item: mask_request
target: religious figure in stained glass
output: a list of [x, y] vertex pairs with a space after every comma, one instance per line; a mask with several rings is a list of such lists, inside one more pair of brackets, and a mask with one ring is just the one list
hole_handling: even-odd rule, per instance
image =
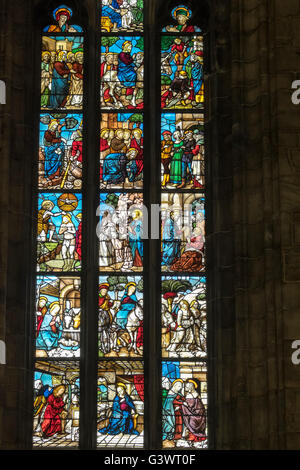
[[163, 28], [162, 32], [183, 32], [188, 33], [199, 32], [202, 30], [197, 26], [189, 25], [188, 23], [192, 15], [192, 11], [184, 5], [179, 5], [172, 10], [172, 15], [173, 19], [177, 22], [177, 25], [169, 25]]
[[42, 114], [40, 118], [40, 137], [39, 160], [39, 189], [81, 189], [82, 183], [82, 138], [83, 126], [82, 115], [76, 114]]
[[101, 105], [103, 109], [107, 109], [111, 108], [118, 109], [123, 108], [128, 109], [143, 108], [144, 51], [144, 44], [143, 37], [136, 37], [130, 36], [126, 37], [104, 36], [101, 41]]
[[33, 443], [34, 447], [71, 447], [78, 446], [79, 436], [79, 364], [75, 362], [56, 361], [50, 362], [41, 361], [37, 362], [34, 380], [34, 411], [33, 434]]
[[171, 109], [177, 108], [190, 109], [203, 108], [204, 93], [203, 70], [203, 38], [200, 36], [171, 36], [162, 36], [161, 43], [161, 107]]
[[55, 33], [74, 33], [83, 32], [82, 27], [75, 25], [69, 25], [70, 20], [73, 15], [73, 12], [71, 8], [65, 5], [61, 5], [53, 11], [53, 17], [56, 22], [56, 24], [48, 26], [44, 28], [44, 32]]
[[79, 36], [74, 37], [70, 36], [43, 36], [43, 47], [41, 67], [41, 107], [47, 109], [80, 109], [83, 105], [83, 62], [84, 58], [83, 51], [83, 37]]
[[100, 221], [97, 228], [97, 232], [99, 239], [99, 266], [102, 271], [141, 271], [143, 264], [143, 201], [142, 194], [138, 193], [102, 193], [100, 196]]
[[143, 448], [143, 424], [144, 404], [144, 387], [143, 362], [112, 361], [112, 362], [101, 361], [98, 365], [98, 421], [97, 425], [98, 433], [98, 447], [135, 448]]
[[206, 312], [205, 289], [205, 278], [194, 277], [189, 276], [162, 277], [162, 353], [163, 357], [205, 357], [206, 353]]
[[161, 120], [161, 155], [162, 187], [170, 189], [174, 188], [179, 189], [204, 189], [204, 133], [203, 128], [204, 116], [200, 114], [163, 113]]
[[143, 282], [141, 277], [137, 276], [100, 276], [99, 293], [99, 357], [134, 357], [142, 355], [143, 347]]
[[143, 184], [143, 116], [137, 113], [133, 114], [123, 113], [102, 113], [101, 129], [100, 134], [100, 173], [101, 189], [120, 188], [128, 189], [131, 188], [141, 188]]
[[54, 193], [40, 193], [39, 198], [37, 237], [38, 244], [37, 251], [37, 255], [38, 271], [42, 271], [46, 272], [53, 271], [75, 271], [80, 269], [81, 263], [81, 227], [82, 205], [82, 197], [80, 193], [75, 194], [69, 193], [60, 194]]
[[162, 222], [161, 226], [162, 240], [161, 248], [162, 250], [162, 271], [195, 272], [204, 271], [204, 253], [205, 231], [204, 200], [204, 196], [198, 196], [192, 193], [162, 194]]
[[166, 448], [203, 448], [207, 447], [206, 416], [206, 404], [207, 400], [206, 383], [206, 369], [205, 364], [198, 363], [170, 362], [163, 362], [162, 368], [163, 372], [162, 388], [163, 404], [162, 414], [163, 436], [163, 447]]
[[143, 0], [102, 0], [101, 3], [102, 7], [101, 12], [101, 29], [103, 32], [134, 31], [142, 31], [143, 27]]
[[64, 277], [60, 278], [52, 276], [38, 276], [37, 281], [36, 329], [36, 357], [78, 357], [80, 352], [80, 279]]

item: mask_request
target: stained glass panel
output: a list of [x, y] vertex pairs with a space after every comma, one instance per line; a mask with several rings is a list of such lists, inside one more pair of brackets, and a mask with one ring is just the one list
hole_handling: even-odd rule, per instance
[[162, 193], [161, 212], [162, 223], [161, 227], [162, 241], [161, 247], [162, 255], [162, 271], [195, 272], [203, 271], [204, 269], [205, 216], [204, 207], [204, 196], [193, 193]]
[[161, 37], [161, 108], [174, 109], [180, 108], [187, 109], [199, 109], [203, 108], [204, 93], [203, 70], [203, 40], [202, 36], [170, 36], [169, 35]]
[[179, 5], [172, 9], [172, 17], [177, 23], [177, 24], [165, 26], [162, 30], [164, 32], [171, 32], [188, 33], [199, 32], [202, 30], [197, 26], [195, 26], [188, 24], [192, 16], [192, 12], [187, 6], [183, 5]]
[[179, 358], [206, 357], [206, 310], [205, 289], [206, 281], [204, 277], [188, 276], [163, 276], [161, 289], [162, 295], [161, 311], [162, 315], [162, 354], [164, 358], [172, 357]]
[[161, 119], [161, 174], [162, 188], [197, 189], [204, 189], [204, 114], [163, 113]]
[[98, 367], [98, 404], [97, 431], [98, 437], [97, 442], [99, 447], [114, 448], [132, 448], [137, 449], [143, 447], [144, 439], [144, 381], [143, 362], [137, 361], [130, 362], [126, 361], [100, 361]]
[[37, 276], [36, 309], [36, 357], [79, 357], [80, 351], [80, 315], [81, 311], [80, 294], [80, 278], [47, 276]]
[[37, 251], [37, 270], [43, 272], [51, 272], [76, 271], [80, 270], [81, 264], [81, 239], [82, 195], [79, 193], [74, 194], [70, 193], [40, 193], [38, 201]]
[[73, 109], [80, 109], [83, 105], [83, 36], [43, 36], [42, 41], [41, 81], [41, 107], [45, 109], [64, 109], [68, 110]]
[[143, 31], [143, 0], [101, 0], [102, 7], [101, 16], [101, 31], [109, 33], [120, 32]]
[[163, 401], [162, 418], [163, 448], [194, 448], [199, 449], [207, 447], [207, 371], [205, 363], [177, 362], [162, 362], [162, 397]]
[[100, 196], [100, 211], [99, 209], [100, 220], [97, 229], [97, 233], [99, 240], [99, 262], [100, 270], [105, 271], [141, 271], [143, 264], [143, 195], [140, 193], [102, 193]]
[[143, 184], [143, 115], [138, 113], [102, 113], [100, 136], [100, 180], [102, 189], [118, 188], [123, 189], [138, 188], [142, 188]]
[[143, 350], [143, 280], [141, 276], [100, 276], [99, 281], [99, 357], [138, 357], [142, 356]]
[[70, 25], [69, 22], [73, 16], [73, 12], [71, 8], [65, 5], [61, 5], [53, 11], [53, 17], [55, 21], [55, 24], [50, 25], [44, 28], [44, 32], [53, 33], [77, 33], [83, 31], [82, 27], [77, 25]]
[[110, 36], [104, 36], [101, 40], [101, 105], [102, 109], [139, 109], [143, 108], [144, 95], [143, 91], [144, 71], [144, 41], [143, 37], [136, 37], [130, 36], [126, 37]]
[[79, 378], [79, 362], [55, 361], [49, 362], [41, 360], [36, 362], [34, 380], [34, 398], [33, 447], [71, 447], [78, 446], [79, 436], [79, 401], [80, 397]]
[[70, 190], [75, 189], [81, 189], [82, 183], [82, 145], [83, 119], [81, 114], [41, 114], [40, 119], [40, 136], [39, 159], [39, 190], [50, 189], [66, 189]]

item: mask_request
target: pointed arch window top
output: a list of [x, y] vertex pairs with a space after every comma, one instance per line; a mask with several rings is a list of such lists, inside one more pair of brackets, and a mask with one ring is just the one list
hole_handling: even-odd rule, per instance
[[71, 8], [65, 5], [59, 5], [53, 12], [53, 17], [55, 21], [55, 24], [49, 25], [42, 30], [47, 33], [76, 33], [83, 32], [82, 27], [77, 25], [70, 25], [69, 23], [73, 15], [73, 12]]
[[171, 13], [172, 17], [177, 23], [176, 25], [168, 25], [162, 28], [162, 32], [173, 32], [188, 33], [201, 32], [201, 27], [188, 24], [192, 16], [192, 10], [187, 7], [188, 6], [183, 5], [179, 5], [172, 9]]

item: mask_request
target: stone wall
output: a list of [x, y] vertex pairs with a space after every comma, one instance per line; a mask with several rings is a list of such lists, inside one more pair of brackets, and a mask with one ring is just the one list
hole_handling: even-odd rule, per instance
[[214, 444], [217, 449], [299, 449], [299, 405], [300, 369], [291, 363], [291, 342], [300, 336], [299, 307], [299, 244], [298, 235], [299, 213], [298, 161], [299, 151], [299, 110], [291, 101], [291, 85], [293, 80], [299, 79], [298, 39], [300, 24], [300, 2], [296, 1], [232, 0], [230, 9], [221, 1], [213, 1], [212, 36], [212, 68], [208, 81], [213, 98], [210, 110], [211, 171], [212, 181], [209, 221], [208, 251], [212, 253], [209, 269], [210, 283], [211, 324], [210, 333], [213, 362], [213, 383], [212, 418], [216, 426]]

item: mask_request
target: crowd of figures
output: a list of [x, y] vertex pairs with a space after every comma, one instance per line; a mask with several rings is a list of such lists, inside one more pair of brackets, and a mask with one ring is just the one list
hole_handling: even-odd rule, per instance
[[99, 285], [99, 349], [100, 355], [113, 355], [118, 356], [123, 351], [123, 355], [127, 356], [131, 352], [136, 355], [142, 355], [143, 341], [143, 302], [142, 298], [138, 299], [137, 294], [137, 284], [134, 282], [129, 282], [124, 287], [124, 293], [120, 300], [112, 299], [109, 294], [110, 283], [103, 283]]
[[[142, 242], [143, 227], [142, 196], [135, 194], [122, 194], [118, 196], [118, 201], [114, 210], [107, 209], [101, 210], [101, 205], [100, 203], [101, 216], [99, 228], [97, 231], [99, 239], [99, 266], [104, 270], [136, 271], [141, 270], [143, 263], [143, 240]], [[129, 214], [128, 210], [129, 205], [135, 209]]]
[[[129, 108], [143, 108], [143, 102], [144, 58], [144, 53], [137, 48], [137, 52], [132, 54], [133, 45], [131, 37], [130, 40], [121, 41], [119, 46], [116, 44], [111, 46], [111, 50], [117, 52], [106, 52], [101, 54], [101, 104], [103, 108]], [[142, 42], [142, 37], [138, 40]], [[117, 38], [110, 38], [113, 40]]]
[[79, 389], [77, 385], [63, 384], [59, 384], [55, 386], [45, 383], [40, 379], [36, 379], [34, 385], [34, 421], [33, 425], [34, 435], [34, 442], [39, 438], [46, 442], [60, 436], [73, 442], [79, 440]]
[[161, 75], [161, 108], [199, 108], [203, 107], [204, 95], [203, 67], [203, 45], [201, 36], [190, 37], [186, 36], [164, 36], [162, 40]]
[[139, 127], [132, 129], [125, 128], [111, 129], [105, 128], [101, 130], [100, 138], [101, 165], [100, 170], [100, 179], [102, 188], [119, 187], [133, 187], [138, 181], [142, 186], [143, 172], [143, 132]]
[[182, 297], [177, 303], [174, 303], [171, 312], [167, 305], [162, 304], [162, 346], [164, 357], [167, 353], [169, 357], [175, 356], [178, 357], [197, 357], [206, 355], [206, 303], [195, 300], [190, 301]]
[[162, 413], [163, 425], [163, 435], [164, 447], [171, 447], [183, 445], [185, 448], [187, 443], [191, 446], [198, 447], [202, 447], [205, 440], [206, 442], [206, 410], [201, 398], [200, 382], [194, 378], [185, 381], [179, 378], [172, 382], [167, 378], [163, 378], [163, 409]]
[[83, 61], [84, 57], [82, 49], [75, 52], [60, 50], [58, 51], [43, 51], [42, 55], [41, 70], [41, 107], [55, 109], [71, 109], [82, 108], [83, 102]]
[[203, 133], [197, 129], [193, 130], [189, 129], [185, 130], [176, 129], [173, 133], [166, 129], [162, 134], [161, 149], [161, 153], [163, 173], [162, 187], [182, 189], [185, 188], [204, 188], [204, 150]]

